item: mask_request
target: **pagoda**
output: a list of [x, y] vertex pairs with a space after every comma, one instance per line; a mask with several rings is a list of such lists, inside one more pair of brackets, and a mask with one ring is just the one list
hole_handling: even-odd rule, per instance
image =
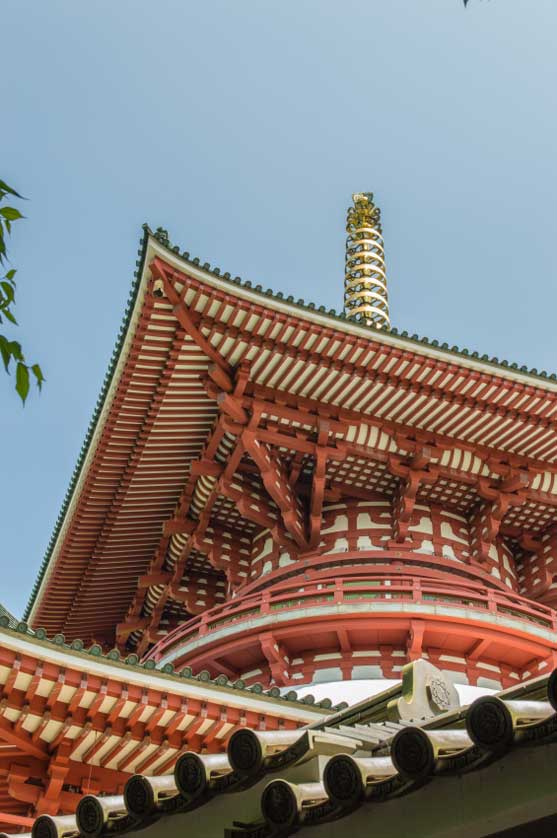
[[[0, 830], [30, 831], [38, 838], [130, 831], [200, 806], [218, 793], [247, 795], [271, 771], [293, 771], [257, 792], [263, 819], [230, 816], [228, 834], [286, 834], [352, 813], [368, 799], [391, 801], [441, 772], [496, 771], [486, 766], [507, 753], [509, 776], [524, 769], [513, 747], [526, 739], [545, 748], [557, 737], [557, 690], [552, 672], [557, 665], [557, 377], [392, 328], [380, 214], [371, 193], [356, 193], [348, 211], [344, 308], [340, 314], [232, 277], [172, 245], [165, 230], [144, 230], [130, 301], [97, 406], [23, 622], [0, 618]], [[344, 698], [348, 682], [361, 684], [369, 697], [357, 710], [306, 694], [300, 687]], [[523, 806], [526, 821], [548, 813], [529, 796]], [[475, 703], [463, 710], [456, 687], [471, 687]], [[214, 834], [210, 816], [202, 834]]]

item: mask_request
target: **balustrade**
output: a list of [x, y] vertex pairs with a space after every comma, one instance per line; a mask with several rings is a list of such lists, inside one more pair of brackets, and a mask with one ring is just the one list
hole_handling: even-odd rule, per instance
[[428, 579], [391, 574], [364, 578], [333, 578], [304, 582], [292, 580], [278, 584], [273, 588], [239, 598], [218, 606], [176, 628], [152, 650], [150, 657], [158, 661], [172, 649], [202, 638], [209, 639], [212, 633], [227, 625], [241, 626], [258, 617], [280, 612], [295, 612], [312, 607], [347, 606], [368, 602], [371, 614], [380, 603], [397, 602], [406, 603], [411, 606], [424, 606], [448, 605], [458, 608], [487, 612], [494, 617], [507, 616], [557, 632], [557, 625], [553, 609], [526, 599], [514, 593], [490, 588], [478, 584], [458, 582], [454, 584]]

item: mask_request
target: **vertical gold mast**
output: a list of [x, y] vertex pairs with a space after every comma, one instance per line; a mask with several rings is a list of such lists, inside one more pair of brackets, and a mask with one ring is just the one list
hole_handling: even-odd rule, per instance
[[379, 208], [374, 205], [372, 193], [355, 193], [353, 197], [354, 206], [349, 207], [347, 214], [347, 231], [345, 277], [344, 306], [346, 317], [379, 329], [390, 327], [383, 242]]

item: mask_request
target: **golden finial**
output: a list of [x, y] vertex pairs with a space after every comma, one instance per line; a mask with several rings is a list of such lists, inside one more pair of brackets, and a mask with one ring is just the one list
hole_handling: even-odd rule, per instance
[[354, 205], [348, 208], [346, 229], [348, 234], [346, 245], [344, 308], [347, 317], [377, 328], [390, 328], [384, 252], [379, 208], [374, 205], [372, 193], [356, 193], [352, 196]]

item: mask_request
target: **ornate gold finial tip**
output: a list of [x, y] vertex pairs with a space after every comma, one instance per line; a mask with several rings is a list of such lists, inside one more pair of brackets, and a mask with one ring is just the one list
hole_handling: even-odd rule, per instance
[[359, 193], [353, 193], [352, 197], [353, 203], [367, 202], [373, 205], [373, 197], [374, 197], [372, 192], [361, 192]]
[[377, 329], [390, 328], [385, 261], [379, 208], [373, 203], [373, 192], [361, 192], [352, 194], [353, 206], [348, 208], [346, 229], [347, 233], [344, 300], [345, 313], [348, 318]]

